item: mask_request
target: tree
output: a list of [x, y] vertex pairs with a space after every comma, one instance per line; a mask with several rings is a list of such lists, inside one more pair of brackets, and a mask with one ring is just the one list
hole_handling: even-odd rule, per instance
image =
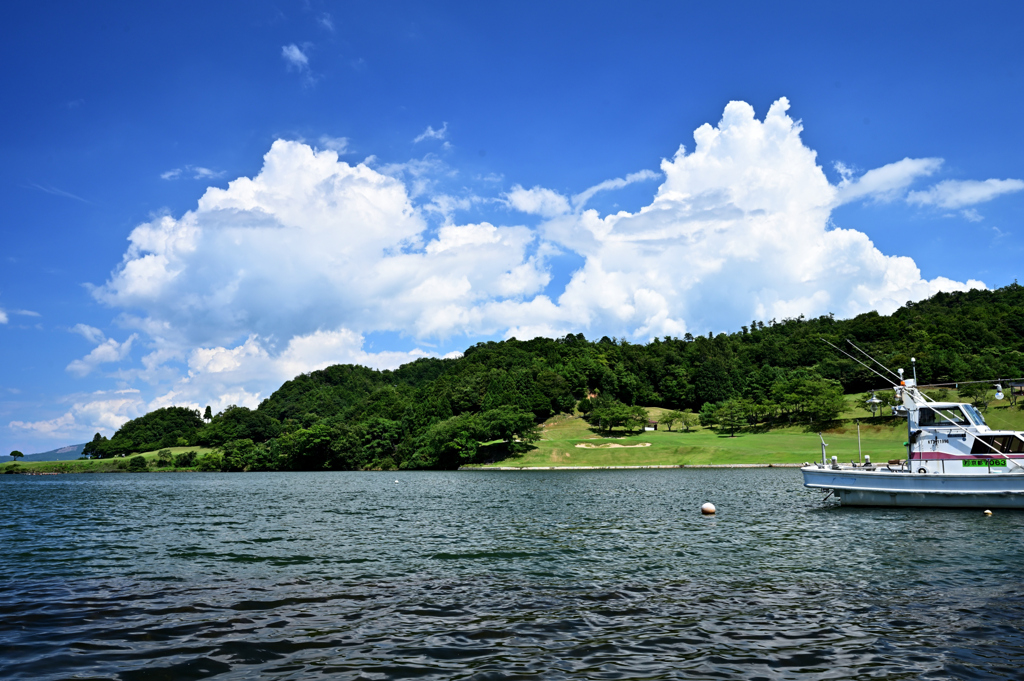
[[373, 468], [392, 468], [397, 462], [397, 449], [404, 435], [401, 422], [382, 418], [375, 417], [359, 424], [356, 429], [356, 437], [363, 453], [368, 460], [367, 464]]
[[175, 468], [191, 468], [194, 464], [197, 457], [197, 451], [191, 451], [183, 452], [176, 455], [173, 460], [173, 464]]
[[631, 416], [631, 408], [619, 402], [610, 402], [591, 411], [588, 417], [589, 423], [597, 425], [601, 430], [611, 431], [614, 427], [626, 426], [630, 425]]
[[698, 415], [693, 413], [691, 409], [687, 409], [682, 412], [682, 418], [680, 423], [685, 432], [689, 432], [691, 429], [699, 424], [700, 420]]
[[470, 462], [476, 455], [483, 429], [478, 418], [470, 414], [462, 414], [434, 424], [420, 437], [416, 455], [420, 465], [431, 468], [452, 469], [458, 468], [461, 464]]
[[595, 407], [595, 401], [588, 397], [580, 400], [577, 405], [577, 408], [582, 415], [586, 418], [592, 411]]
[[728, 400], [719, 407], [716, 413], [717, 420], [720, 427], [728, 431], [731, 437], [735, 437], [735, 432], [745, 424], [746, 413], [742, 406], [738, 400]]
[[203, 416], [204, 420], [208, 422], [212, 421], [213, 417], [211, 406], [207, 405]]
[[693, 388], [697, 402], [717, 402], [728, 399], [733, 393], [733, 384], [726, 361], [720, 357], [712, 357], [699, 364], [693, 374]]
[[989, 385], [985, 383], [969, 383], [960, 385], [958, 390], [960, 397], [970, 400], [971, 404], [980, 410], [984, 411], [987, 410], [989, 399]]
[[687, 380], [687, 374], [683, 368], [678, 366], [670, 368], [662, 380], [660, 386], [660, 391], [666, 404], [670, 406], [680, 406], [691, 400], [692, 389]]
[[255, 449], [255, 445], [251, 439], [244, 438], [227, 442], [222, 445], [221, 449], [223, 453], [223, 464], [225, 469], [231, 471], [243, 471], [249, 469]]
[[[891, 390], [885, 390], [875, 396], [881, 401], [880, 407], [890, 407], [890, 414], [895, 415], [894, 407], [903, 404], [897, 397], [895, 391]], [[881, 414], [881, 409], [879, 413]]]
[[215, 451], [205, 453], [197, 457], [195, 463], [196, 470], [203, 472], [216, 472], [221, 470], [224, 464], [223, 457], [220, 453]]
[[479, 415], [479, 421], [483, 430], [483, 437], [503, 440], [507, 445], [509, 452], [515, 454], [529, 449], [533, 443], [540, 439], [540, 434], [532, 413], [512, 407], [507, 406], [488, 411]]
[[247, 408], [232, 405], [228, 407], [196, 433], [195, 438], [196, 443], [209, 447], [217, 447], [231, 440], [250, 439], [255, 443], [265, 442], [279, 435], [281, 430], [279, 422], [259, 410], [253, 411]]
[[93, 459], [102, 458], [102, 455], [105, 443], [107, 442], [107, 438], [99, 433], [96, 433], [91, 441], [84, 446], [82, 453], [83, 456]]
[[841, 384], [837, 381], [826, 379], [822, 379], [815, 382], [815, 394], [810, 399], [806, 408], [813, 420], [819, 423], [835, 420], [845, 408], [845, 400]]
[[627, 426], [628, 429], [631, 433], [635, 427], [642, 431], [649, 421], [649, 412], [641, 406], [633, 405], [635, 406], [628, 407]]
[[183, 437], [189, 442], [204, 425], [198, 411], [189, 408], [172, 406], [158, 409], [138, 418], [129, 421], [122, 425], [109, 441], [97, 434], [82, 452], [93, 458], [106, 458], [125, 455], [141, 451], [148, 451], [177, 445], [178, 437]]
[[147, 470], [147, 464], [146, 459], [142, 456], [134, 456], [129, 458], [127, 464], [127, 469], [131, 472], [141, 472]]
[[718, 422], [718, 417], [717, 413], [720, 406], [712, 402], [705, 402], [701, 407], [698, 418], [701, 426], [710, 427], [716, 425]]
[[24, 455], [21, 451], [15, 450], [10, 453], [10, 455], [17, 463], [17, 459], [24, 456]]
[[664, 424], [668, 431], [671, 432], [673, 426], [678, 423], [682, 423], [684, 420], [684, 414], [680, 411], [675, 410], [663, 413], [660, 419], [660, 424]]

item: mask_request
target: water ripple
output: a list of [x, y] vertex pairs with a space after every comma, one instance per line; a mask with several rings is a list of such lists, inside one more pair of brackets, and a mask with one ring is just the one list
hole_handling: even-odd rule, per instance
[[[321, 674], [340, 679], [820, 679], [1017, 678], [1024, 659], [1024, 593], [1015, 574], [1024, 557], [1024, 513], [1001, 512], [988, 520], [975, 512], [824, 508], [792, 470], [706, 471], [523, 473], [104, 475], [0, 479], [8, 519], [0, 536], [0, 677], [7, 679], [299, 679]], [[703, 501], [714, 500], [721, 513], [709, 519], [696, 512]]]

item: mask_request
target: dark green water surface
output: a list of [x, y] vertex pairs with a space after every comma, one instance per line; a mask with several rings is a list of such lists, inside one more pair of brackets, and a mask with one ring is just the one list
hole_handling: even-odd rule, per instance
[[[821, 679], [1020, 679], [1024, 673], [1024, 512], [999, 511], [989, 519], [976, 511], [823, 507], [819, 493], [804, 489], [794, 469], [684, 470], [623, 471], [203, 474], [0, 476], [0, 679], [309, 679]], [[719, 506], [717, 517], [701, 517], [698, 507], [707, 500]]]

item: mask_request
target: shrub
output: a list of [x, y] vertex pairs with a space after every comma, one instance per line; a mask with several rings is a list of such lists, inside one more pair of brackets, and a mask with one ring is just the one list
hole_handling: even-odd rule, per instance
[[186, 452], [180, 453], [174, 457], [173, 462], [174, 467], [179, 468], [189, 468], [193, 466], [197, 457], [197, 451], [188, 451]]
[[718, 409], [718, 405], [711, 402], [705, 402], [702, 406], [698, 414], [699, 424], [704, 427], [715, 426], [718, 422], [717, 413]]
[[198, 471], [207, 472], [211, 472], [220, 471], [223, 466], [223, 456], [216, 452], [208, 452], [195, 459], [195, 466]]
[[147, 464], [146, 459], [142, 456], [133, 456], [127, 460], [127, 470], [131, 472], [139, 472], [147, 470]]
[[159, 467], [170, 467], [172, 464], [172, 454], [170, 449], [162, 449], [157, 453], [156, 466]]

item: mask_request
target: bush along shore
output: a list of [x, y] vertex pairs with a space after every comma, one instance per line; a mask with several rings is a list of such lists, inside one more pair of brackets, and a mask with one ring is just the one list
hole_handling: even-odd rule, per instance
[[[1020, 406], [1012, 390], [1002, 402], [993, 401], [993, 385], [954, 386], [955, 381], [1011, 379], [1024, 375], [1024, 287], [1014, 284], [998, 290], [941, 293], [885, 316], [872, 312], [846, 320], [823, 317], [755, 321], [730, 334], [654, 339], [644, 345], [607, 337], [589, 342], [583, 335], [478, 343], [456, 359], [423, 358], [392, 371], [340, 364], [293, 378], [253, 409], [233, 405], [217, 413], [170, 406], [125, 423], [110, 439], [98, 433], [85, 447], [83, 461], [4, 464], [3, 472], [228, 471], [451, 469], [469, 465], [662, 465], [732, 463], [791, 463], [816, 457], [816, 432], [823, 430], [847, 446], [856, 419], [862, 419], [861, 445], [898, 457], [903, 425], [889, 413], [892, 393], [878, 377], [821, 341], [842, 345], [849, 338], [890, 367], [908, 366], [915, 355], [920, 384], [950, 383], [933, 391], [940, 398], [969, 400], [989, 413], [994, 426], [1017, 422]], [[871, 414], [862, 407], [875, 389], [882, 410]], [[594, 447], [607, 437], [630, 447]]]

